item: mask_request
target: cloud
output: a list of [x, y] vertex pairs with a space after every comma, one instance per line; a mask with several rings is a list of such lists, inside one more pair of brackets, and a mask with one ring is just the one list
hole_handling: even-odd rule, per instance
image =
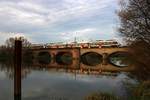
[[[0, 17], [4, 18], [7, 24], [7, 18], [9, 22], [9, 23], [14, 24], [14, 23], [19, 24], [34, 25], [35, 27], [39, 25], [47, 25], [48, 23], [51, 24], [62, 21], [62, 18], [64, 22], [64, 20], [68, 20], [73, 18], [85, 16], [89, 15], [95, 11], [93, 10], [101, 9], [107, 6], [108, 5], [103, 5], [107, 2], [96, 2], [96, 1], [91, 4], [87, 0], [83, 0], [82, 2], [79, 0], [76, 1], [72, 0], [64, 0], [62, 8], [57, 6], [55, 7], [57, 8], [49, 8], [43, 7], [45, 6], [41, 4], [41, 5], [34, 2], [26, 2], [28, 1], [17, 2], [17, 4], [14, 2], [4, 2], [0, 3], [1, 8], [0, 9], [1, 14]], [[50, 4], [49, 6], [51, 6]], [[102, 6], [99, 6], [100, 5]], [[63, 8], [64, 7], [66, 8]]]
[[4, 25], [8, 26], [11, 25], [13, 27], [13, 25], [15, 25], [14, 27], [19, 27], [20, 24], [26, 25], [35, 26], [35, 27], [39, 25], [44, 25], [45, 20], [44, 16], [39, 13], [41, 12], [36, 13], [38, 12], [35, 12], [43, 9], [41, 8], [37, 5], [33, 5], [29, 3], [22, 2], [16, 3], [18, 4], [7, 2], [3, 2], [5, 3], [0, 3], [1, 8], [0, 9], [0, 16], [1, 20], [0, 21], [4, 22]]
[[[93, 28], [85, 28], [87, 29], [75, 30], [77, 31], [72, 31], [65, 33], [60, 33], [60, 35], [62, 39], [67, 41], [70, 42], [74, 41], [75, 37], [78, 41], [85, 40], [86, 40], [86, 41], [90, 39], [88, 38], [87, 37], [87, 36], [95, 31], [95, 29]], [[85, 37], [85, 38], [84, 39], [84, 37]]]
[[[77, 37], [79, 37], [83, 38], [89, 34], [93, 34], [94, 37], [98, 32], [99, 30], [99, 33], [102, 26], [104, 31], [110, 30], [112, 30], [109, 26], [115, 23], [114, 22], [115, 17], [114, 12], [116, 7], [116, 0], [63, 0], [28, 0], [1, 0], [0, 3], [0, 23], [4, 23], [0, 25], [0, 32], [3, 33], [22, 33], [26, 36], [30, 37], [33, 41], [42, 42], [48, 42], [49, 40], [56, 41], [61, 40], [59, 39], [67, 40], [72, 39], [76, 33]], [[5, 36], [1, 34], [0, 35], [1, 36], [7, 37], [7, 35]], [[107, 32], [111, 34], [111, 31]], [[43, 40], [43, 37], [45, 41], [41, 41]]]

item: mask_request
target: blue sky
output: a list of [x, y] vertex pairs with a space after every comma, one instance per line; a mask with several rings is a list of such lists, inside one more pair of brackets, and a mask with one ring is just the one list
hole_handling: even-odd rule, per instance
[[30, 41], [34, 43], [42, 43], [59, 42], [63, 41], [64, 42], [73, 41], [75, 37], [76, 37], [78, 41], [88, 41], [102, 39], [119, 39], [117, 32], [117, 28], [119, 24], [118, 18], [116, 13], [115, 13], [118, 8], [118, 0], [0, 0], [0, 38], [0, 44], [3, 44], [6, 39], [13, 36], [24, 36]]

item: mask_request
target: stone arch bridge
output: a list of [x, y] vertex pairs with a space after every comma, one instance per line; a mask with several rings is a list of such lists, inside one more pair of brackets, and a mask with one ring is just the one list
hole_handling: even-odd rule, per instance
[[[128, 53], [128, 48], [123, 47], [121, 48], [81, 48], [46, 48], [36, 49], [32, 49], [34, 55], [34, 59], [33, 64], [37, 66], [46, 66], [52, 68], [68, 68], [75, 69], [100, 71], [109, 71], [113, 72], [120, 71], [132, 71], [134, 68], [132, 64], [130, 64], [126, 66], [118, 66], [112, 63], [110, 59], [111, 56], [117, 54], [123, 54]], [[94, 64], [90, 64], [91, 61], [92, 63], [92, 59], [95, 63]], [[42, 57], [42, 55], [47, 55], [47, 57]], [[49, 60], [45, 62], [48, 58], [50, 58]], [[68, 59], [65, 61], [63, 61], [63, 59]], [[40, 59], [36, 59], [39, 57], [40, 55]], [[93, 59], [98, 58], [95, 60]]]

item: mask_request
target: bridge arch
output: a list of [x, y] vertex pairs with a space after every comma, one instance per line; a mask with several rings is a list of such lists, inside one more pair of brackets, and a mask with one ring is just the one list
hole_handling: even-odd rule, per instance
[[129, 62], [129, 56], [130, 54], [128, 52], [124, 51], [118, 51], [114, 52], [109, 55], [108, 55], [107, 59], [108, 63], [109, 63], [117, 67], [124, 68], [124, 67], [128, 67], [129, 66], [131, 62]]
[[56, 63], [60, 64], [61, 65], [71, 65], [73, 62], [73, 56], [71, 52], [67, 52], [61, 51], [63, 52], [58, 52], [55, 56]]
[[50, 63], [52, 59], [50, 53], [46, 51], [41, 51], [43, 52], [39, 52], [36, 59], [37, 59], [37, 61], [41, 64], [49, 64]]
[[103, 56], [101, 54], [94, 52], [87, 52], [81, 55], [81, 62], [86, 65], [91, 66], [95, 66], [101, 64], [103, 60]]

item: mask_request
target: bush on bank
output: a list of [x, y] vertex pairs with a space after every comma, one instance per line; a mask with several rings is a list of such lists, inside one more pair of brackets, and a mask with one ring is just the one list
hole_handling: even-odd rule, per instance
[[130, 95], [128, 98], [128, 100], [150, 100], [150, 81], [144, 81], [138, 84], [139, 85], [135, 85], [133, 86], [134, 85], [129, 85], [128, 88]]

